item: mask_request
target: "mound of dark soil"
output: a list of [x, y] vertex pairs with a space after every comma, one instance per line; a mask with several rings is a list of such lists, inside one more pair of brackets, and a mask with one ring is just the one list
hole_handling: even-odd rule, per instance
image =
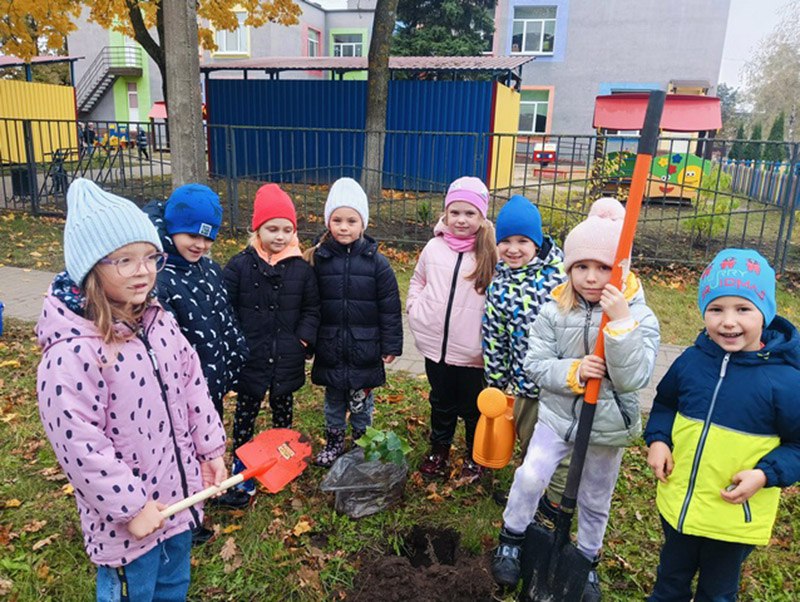
[[456, 600], [468, 600], [472, 602], [491, 602], [495, 586], [485, 557], [475, 557], [460, 551], [458, 533], [451, 530], [428, 529], [416, 526], [405, 539], [405, 556], [387, 555], [376, 559], [362, 558], [362, 569], [354, 580], [354, 587], [346, 599], [358, 602], [396, 602], [418, 600], [437, 602], [450, 602]]

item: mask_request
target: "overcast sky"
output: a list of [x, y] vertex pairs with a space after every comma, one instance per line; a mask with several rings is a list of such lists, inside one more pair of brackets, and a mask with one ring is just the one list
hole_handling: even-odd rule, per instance
[[761, 39], [768, 35], [777, 23], [779, 19], [779, 9], [787, 4], [787, 0], [731, 0], [731, 5], [722, 59], [719, 81], [738, 88], [741, 84], [741, 70], [748, 58], [756, 49]]

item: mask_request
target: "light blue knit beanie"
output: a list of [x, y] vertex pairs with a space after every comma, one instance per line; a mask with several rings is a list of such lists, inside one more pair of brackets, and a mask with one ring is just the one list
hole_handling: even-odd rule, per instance
[[122, 247], [135, 242], [147, 242], [153, 244], [159, 251], [163, 250], [158, 232], [146, 214], [130, 201], [105, 191], [88, 179], [78, 178], [70, 186], [67, 193], [67, 217], [64, 232], [64, 254], [66, 269], [71, 279], [79, 285], [83, 284], [84, 279], [98, 261]]

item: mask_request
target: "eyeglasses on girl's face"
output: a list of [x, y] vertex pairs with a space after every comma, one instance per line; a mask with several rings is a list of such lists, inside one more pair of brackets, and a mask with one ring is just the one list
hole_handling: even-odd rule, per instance
[[147, 272], [152, 273], [160, 272], [166, 265], [167, 254], [162, 252], [157, 252], [141, 257], [137, 258], [130, 256], [125, 256], [113, 259], [105, 258], [97, 262], [106, 265], [113, 265], [120, 276], [126, 278], [132, 277], [137, 274], [141, 265], [144, 265]]

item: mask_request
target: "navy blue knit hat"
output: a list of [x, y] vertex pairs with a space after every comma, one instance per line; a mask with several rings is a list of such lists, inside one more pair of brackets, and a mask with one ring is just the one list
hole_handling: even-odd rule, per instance
[[501, 209], [497, 216], [495, 226], [497, 243], [504, 239], [514, 235], [526, 236], [540, 248], [543, 242], [542, 221], [538, 208], [528, 199], [521, 195], [514, 195]]
[[207, 186], [194, 183], [177, 187], [166, 202], [164, 217], [167, 233], [171, 235], [183, 233], [203, 236], [215, 241], [222, 219], [222, 208], [217, 194]]
[[763, 315], [765, 326], [769, 326], [776, 314], [775, 280], [775, 272], [764, 257], [753, 249], [728, 248], [719, 252], [703, 272], [699, 281], [698, 296], [698, 304], [702, 315], [713, 299], [726, 296], [737, 296], [751, 301]]

